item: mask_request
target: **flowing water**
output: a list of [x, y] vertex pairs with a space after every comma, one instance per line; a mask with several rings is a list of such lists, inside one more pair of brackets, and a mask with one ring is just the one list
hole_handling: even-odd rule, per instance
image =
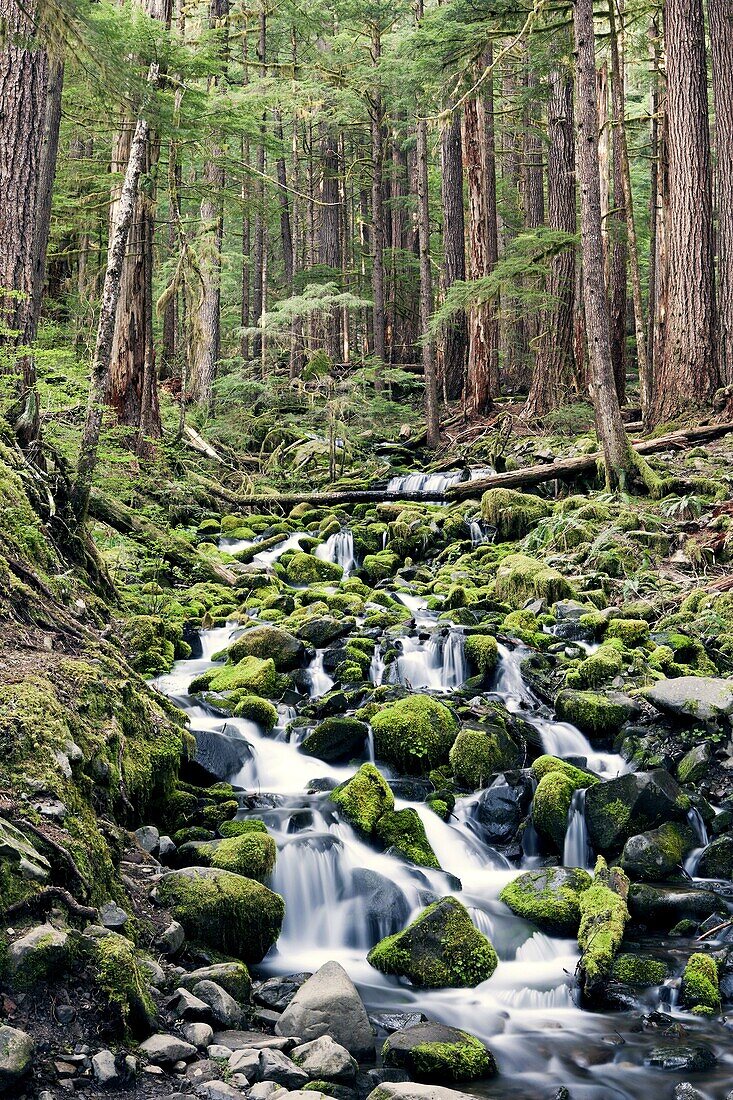
[[325, 543], [316, 548], [315, 554], [319, 559], [331, 562], [341, 566], [344, 577], [348, 577], [356, 565], [353, 534], [350, 529], [346, 528], [332, 534]]
[[[458, 800], [452, 818], [445, 823], [422, 802], [396, 801], [397, 808], [414, 807], [444, 871], [423, 869], [370, 846], [338, 815], [327, 793], [308, 793], [313, 779], [341, 783], [354, 773], [354, 766], [333, 766], [303, 755], [297, 747], [303, 733], [290, 730], [298, 708], [280, 707], [278, 726], [269, 735], [251, 721], [217, 715], [186, 694], [191, 679], [212, 665], [212, 658], [238, 631], [233, 627], [201, 632], [201, 653], [154, 682], [187, 713], [192, 731], [202, 738], [219, 736], [239, 752], [239, 764], [222, 776], [249, 794], [239, 816], [261, 816], [278, 844], [278, 858], [271, 885], [286, 899], [286, 917], [281, 937], [258, 971], [262, 976], [310, 971], [332, 958], [340, 961], [357, 984], [370, 1012], [415, 1011], [478, 1035], [492, 1048], [500, 1069], [499, 1078], [466, 1086], [469, 1092], [494, 1100], [549, 1100], [563, 1084], [573, 1100], [645, 1100], [651, 1088], [671, 1099], [674, 1083], [687, 1077], [650, 1070], [643, 1065], [650, 1048], [664, 1039], [638, 1026], [639, 1011], [608, 1015], [583, 1012], [574, 1004], [572, 986], [579, 953], [575, 941], [543, 935], [499, 902], [500, 891], [518, 873], [538, 860], [537, 838], [531, 826], [524, 831], [522, 865], [512, 865], [503, 854], [483, 842], [475, 828], [473, 812], [477, 794]], [[492, 978], [474, 989], [420, 990], [374, 971], [366, 961], [367, 950], [383, 936], [399, 930], [428, 902], [449, 893], [461, 898], [476, 925], [491, 939], [501, 960]], [[585, 760], [592, 769], [606, 778], [624, 769], [621, 757], [595, 752], [579, 730], [557, 721], [521, 678], [521, 662], [527, 650], [502, 646], [493, 694], [535, 726], [547, 751]], [[461, 630], [403, 639], [397, 675], [446, 692], [466, 678]], [[716, 1047], [720, 1068], [694, 1078], [706, 1100], [722, 1099], [733, 1081], [733, 1056], [725, 1039], [709, 1029], [702, 1037]], [[586, 867], [590, 856], [581, 797], [571, 807], [564, 862]], [[323, 651], [318, 651], [306, 672], [312, 699], [328, 691], [333, 682], [323, 669]], [[422, 600], [399, 596], [422, 626], [436, 627]], [[385, 669], [378, 644], [372, 662], [372, 681], [378, 684]], [[673, 986], [658, 990], [656, 1003], [672, 1010]], [[715, 1027], [689, 1017], [681, 1017], [692, 1031]], [[363, 748], [363, 760], [375, 758], [371, 735]]]

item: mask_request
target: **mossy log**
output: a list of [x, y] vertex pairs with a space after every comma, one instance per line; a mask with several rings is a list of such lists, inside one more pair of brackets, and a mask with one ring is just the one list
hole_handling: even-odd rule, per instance
[[164, 532], [149, 520], [132, 512], [118, 501], [114, 501], [95, 490], [91, 491], [88, 513], [95, 519], [102, 522], [148, 547], [157, 547], [162, 557], [172, 565], [187, 570], [194, 567], [210, 576], [212, 580], [234, 586], [237, 581], [236, 573], [224, 566], [208, 559], [182, 538], [176, 536], [169, 531]]
[[[597, 452], [491, 475], [484, 478], [452, 484], [443, 492], [403, 493], [397, 494], [386, 489], [327, 491], [279, 494], [258, 494], [237, 499], [238, 508], [284, 507], [289, 508], [301, 503], [329, 506], [342, 504], [375, 503], [393, 500], [416, 501], [423, 503], [451, 501], [480, 497], [486, 490], [498, 488], [526, 488], [557, 479], [571, 481], [578, 477], [595, 471], [603, 461], [602, 452]], [[633, 449], [640, 455], [657, 453], [669, 449], [681, 450], [719, 438], [733, 431], [733, 421], [677, 431], [651, 439], [633, 442]]]

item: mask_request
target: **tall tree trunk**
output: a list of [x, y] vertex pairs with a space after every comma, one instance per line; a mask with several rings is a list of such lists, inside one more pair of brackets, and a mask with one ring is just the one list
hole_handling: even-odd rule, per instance
[[[153, 242], [155, 228], [155, 175], [160, 149], [160, 137], [151, 130], [142, 171], [147, 181], [145, 189], [138, 189], [128, 240], [128, 251], [123, 265], [117, 316], [108, 377], [107, 403], [113, 408], [120, 424], [134, 430], [130, 442], [140, 455], [148, 452], [150, 439], [161, 437], [161, 427], [154, 353], [152, 293]], [[116, 137], [112, 158], [113, 171], [123, 174], [129, 161], [131, 144], [135, 122], [127, 119]], [[171, 0], [143, 0], [141, 7], [147, 14], [169, 28], [172, 14]], [[110, 209], [110, 227], [117, 222], [116, 204], [118, 192], [115, 188]]]
[[[253, 260], [252, 317], [254, 325], [260, 325], [264, 303], [265, 241], [265, 185], [264, 176], [266, 164], [265, 136], [266, 130], [266, 116], [263, 116], [256, 156], [255, 214]], [[261, 6], [259, 16], [259, 31], [257, 43], [257, 58], [260, 74], [264, 78], [266, 71], [267, 15], [265, 0], [261, 0]], [[252, 350], [254, 361], [262, 358], [262, 337], [259, 332], [254, 336]]]
[[[443, 223], [443, 248], [442, 289], [445, 294], [456, 281], [464, 281], [466, 276], [461, 125], [460, 112], [453, 111], [448, 122], [443, 125], [441, 140], [441, 188]], [[462, 312], [446, 323], [442, 336], [442, 358], [443, 390], [446, 400], [457, 400], [462, 396], [465, 382], [468, 342], [466, 315]]]
[[[378, 83], [372, 99], [371, 115], [372, 223], [372, 284], [373, 306], [372, 312], [373, 334], [373, 355], [378, 361], [377, 372], [375, 376], [375, 390], [380, 391], [382, 387], [381, 366], [385, 360], [385, 281], [384, 258], [385, 232], [383, 194], [383, 168], [384, 152], [383, 129], [383, 105]], [[377, 67], [381, 57], [381, 33], [376, 25], [372, 37], [372, 64]]]
[[[325, 122], [320, 125], [320, 156], [321, 168], [319, 220], [319, 264], [328, 270], [323, 272], [322, 279], [338, 283], [341, 266], [340, 231], [339, 165], [337, 136], [332, 127]], [[334, 364], [342, 361], [342, 354], [339, 317], [336, 310], [332, 309], [323, 317], [324, 347]]]
[[[616, 46], [611, 68], [611, 180], [612, 206], [609, 230], [610, 245], [609, 256], [609, 305], [611, 321], [611, 354], [619, 402], [623, 404], [626, 398], [627, 355], [626, 350], [627, 296], [627, 268], [628, 254], [627, 231], [627, 216], [622, 167], [625, 111], [623, 60], [615, 37]], [[612, 5], [617, 0], [609, 0]]]
[[[524, 75], [525, 101], [523, 124], [523, 146], [522, 189], [524, 212], [524, 225], [530, 230], [542, 227], [545, 222], [543, 163], [543, 142], [540, 134], [541, 98], [539, 75], [534, 67], [526, 66]], [[504, 376], [508, 384], [515, 393], [527, 392], [532, 377], [532, 360], [536, 363], [537, 347], [541, 319], [537, 312], [530, 311], [526, 319], [528, 354], [524, 360], [517, 363], [515, 372], [510, 379]]]
[[[487, 120], [487, 112], [493, 113], [493, 95], [489, 94], [485, 99], [469, 98], [464, 106], [463, 123], [463, 147], [468, 193], [469, 230], [468, 275], [472, 281], [488, 276], [495, 266], [497, 245], [495, 207], [495, 164], [492, 147], [489, 143], [493, 130]], [[497, 392], [498, 336], [495, 304], [489, 300], [470, 307], [468, 318], [469, 346], [466, 386], [464, 401], [467, 416], [472, 417], [486, 415], [493, 407], [493, 399]], [[491, 51], [485, 61], [487, 66], [492, 63]], [[493, 228], [490, 223], [493, 209]], [[494, 179], [493, 197], [491, 183]]]
[[669, 165], [668, 288], [667, 319], [663, 361], [656, 363], [653, 419], [656, 424], [702, 407], [709, 401], [719, 381], [715, 298], [712, 199], [705, 36], [702, 0], [665, 0], [665, 31], [667, 58], [668, 161]]
[[[540, 418], [567, 402], [575, 384], [574, 327], [574, 291], [576, 275], [575, 245], [562, 250], [552, 259], [547, 288], [552, 303], [541, 319], [541, 331], [538, 342], [536, 364], [524, 415]], [[553, 69], [549, 77], [548, 122], [548, 216], [550, 228], [571, 234], [577, 232], [573, 76], [566, 70]]]
[[607, 482], [610, 487], [624, 487], [635, 466], [634, 457], [623, 425], [611, 358], [611, 333], [605, 283], [598, 146], [599, 120], [597, 105], [593, 0], [575, 0], [574, 17], [574, 32], [577, 62], [578, 139], [577, 146], [578, 181], [581, 195], [581, 219], [583, 264], [584, 308], [590, 371], [590, 379], [597, 431], [604, 455]]
[[36, 329], [40, 319], [47, 264], [47, 253], [50, 230], [53, 187], [56, 171], [59, 140], [64, 69], [63, 61], [52, 59], [49, 64], [43, 144], [34, 248], [33, 305], [33, 324]]
[[37, 14], [35, 4], [23, 5], [16, 0], [0, 0], [0, 23], [4, 25], [5, 37], [0, 55], [0, 345], [21, 350], [17, 363], [17, 401], [13, 410], [18, 438], [23, 446], [34, 454], [39, 450], [40, 427], [34, 358], [27, 349], [35, 339], [37, 318], [34, 306], [34, 290], [37, 277], [37, 220], [41, 200], [49, 63], [47, 51], [34, 42]]
[[[241, 148], [242, 174], [241, 192], [242, 208], [241, 262], [240, 305], [240, 321], [242, 332], [240, 343], [240, 351], [243, 361], [248, 362], [250, 349], [250, 337], [248, 331], [251, 324], [250, 307], [251, 281], [251, 191], [250, 168], [250, 144], [247, 138], [243, 136]], [[246, 87], [249, 82], [248, 28], [245, 21], [242, 44], [242, 65], [243, 71], [242, 84]]]
[[[104, 279], [86, 415], [81, 441], [73, 494], [73, 506], [80, 523], [86, 518], [93, 474], [97, 462], [104, 407], [108, 386], [116, 317], [129, 232], [133, 221], [140, 177], [145, 164], [150, 136], [149, 125], [143, 116], [137, 121], [130, 145], [130, 153], [116, 210], [115, 222], [110, 233], [107, 265]], [[158, 68], [155, 64], [150, 67], [149, 78], [150, 83], [157, 81]]]
[[[619, 132], [614, 136], [618, 155], [617, 168], [623, 193], [632, 289], [632, 295], [642, 415], [647, 418], [651, 392], [651, 377], [647, 349], [647, 335], [644, 318], [638, 244], [625, 121], [622, 67], [622, 53], [619, 47], [619, 38], [616, 25], [615, 0], [609, 0], [609, 19], [612, 65], [612, 78], [614, 89], [614, 100], [620, 104], [616, 123]], [[624, 303], [626, 298], [624, 286]]]
[[641, 397], [644, 425], [648, 427], [654, 388], [655, 334], [658, 299], [659, 267], [658, 261], [659, 225], [660, 128], [659, 124], [660, 98], [660, 86], [658, 47], [658, 24], [654, 18], [650, 26], [650, 56], [652, 81], [650, 142], [651, 154], [649, 219], [650, 229], [648, 291], [648, 321], [646, 342], [648, 361], [646, 377], [640, 380], [643, 390]]
[[[431, 265], [427, 121], [418, 102], [417, 135], [417, 184], [420, 269], [420, 316], [422, 344], [422, 357], [425, 393], [425, 410], [428, 447], [435, 448], [440, 444], [440, 433], [437, 384], [434, 343], [427, 335], [432, 311], [432, 284]], [[417, 0], [416, 13], [418, 24], [423, 15], [423, 1]]]
[[708, 0], [715, 114], [716, 152], [716, 190], [718, 218], [718, 246], [720, 353], [720, 368], [721, 380], [724, 385], [733, 385], [733, 7], [730, 0]]

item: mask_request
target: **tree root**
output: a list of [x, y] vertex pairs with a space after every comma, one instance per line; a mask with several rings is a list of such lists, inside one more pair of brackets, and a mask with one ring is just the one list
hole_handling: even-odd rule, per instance
[[2, 911], [2, 921], [7, 924], [19, 917], [39, 915], [48, 910], [53, 903], [62, 903], [73, 916], [88, 921], [95, 921], [98, 917], [98, 911], [94, 908], [80, 904], [66, 889], [58, 886], [50, 886], [44, 888], [39, 892], [21, 901], [15, 903]]

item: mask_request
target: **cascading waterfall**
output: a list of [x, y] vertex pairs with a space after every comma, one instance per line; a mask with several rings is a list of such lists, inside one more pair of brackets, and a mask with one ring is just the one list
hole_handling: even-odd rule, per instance
[[482, 521], [478, 519], [468, 521], [470, 537], [473, 548], [484, 545], [492, 541], [495, 534], [495, 529]]
[[376, 686], [381, 686], [383, 680], [385, 669], [385, 664], [381, 649], [381, 645], [378, 641], [375, 645], [369, 671], [369, 679], [372, 684]]
[[443, 473], [428, 473], [418, 472], [396, 476], [390, 479], [387, 486], [387, 492], [391, 494], [408, 493], [442, 493], [449, 486], [461, 481], [464, 475], [461, 471]]
[[334, 686], [334, 680], [324, 671], [324, 662], [325, 650], [317, 650], [311, 662], [306, 671], [306, 675], [308, 680], [310, 697], [315, 700], [326, 694]]
[[322, 544], [316, 548], [315, 554], [319, 559], [329, 561], [341, 566], [344, 577], [348, 577], [356, 565], [354, 546], [353, 532], [348, 528], [344, 528], [333, 534]]
[[465, 682], [467, 675], [465, 652], [465, 638], [463, 632], [454, 627], [445, 637], [436, 630], [426, 640], [412, 637], [397, 639], [401, 652], [390, 668], [390, 680], [416, 690], [451, 691]]
[[688, 820], [697, 840], [697, 845], [689, 854], [684, 862], [684, 869], [691, 878], [695, 877], [700, 859], [709, 843], [709, 838], [707, 828], [701, 815], [697, 809], [691, 808], [688, 812]]
[[582, 788], [574, 793], [568, 813], [568, 825], [564, 843], [563, 866], [587, 869], [593, 865], [585, 815], [585, 799], [586, 791]]

